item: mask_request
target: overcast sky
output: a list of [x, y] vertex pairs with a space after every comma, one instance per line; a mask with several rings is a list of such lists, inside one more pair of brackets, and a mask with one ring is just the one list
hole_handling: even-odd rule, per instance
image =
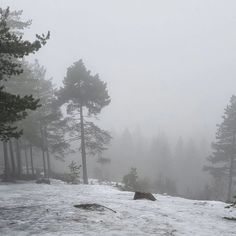
[[99, 73], [101, 79], [107, 82], [112, 102], [101, 114], [102, 125], [107, 128], [113, 128], [119, 131], [125, 127], [135, 128], [138, 124], [146, 135], [155, 135], [159, 130], [164, 131], [171, 136], [188, 136], [199, 135], [214, 136], [216, 124], [221, 121], [223, 110], [229, 101], [231, 95], [236, 93], [236, 1], [232, 0], [223, 1], [215, 0], [171, 0], [144, 0], [140, 1], [136, 0], [45, 0], [1, 0], [1, 7], [10, 6], [11, 10], [24, 9], [23, 18], [33, 20], [31, 28], [26, 32], [26, 36], [32, 39], [34, 34], [51, 31], [51, 38], [47, 45], [35, 56], [47, 69], [49, 77], [53, 77], [54, 83], [60, 85], [68, 67], [74, 62], [82, 57], [88, 69], [95, 73]]

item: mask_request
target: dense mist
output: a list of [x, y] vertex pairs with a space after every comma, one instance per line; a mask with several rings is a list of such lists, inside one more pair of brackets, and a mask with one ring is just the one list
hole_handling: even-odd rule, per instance
[[101, 122], [108, 128], [119, 129], [140, 126], [148, 136], [155, 135], [160, 130], [176, 137], [183, 135], [187, 137], [195, 135], [214, 137], [215, 124], [220, 122], [222, 111], [234, 91], [235, 83], [235, 71], [234, 67], [235, 55], [235, 26], [234, 1], [227, 1], [227, 3], [220, 1], [209, 2], [201, 1], [167, 1], [163, 2], [151, 1], [147, 3], [143, 1], [71, 1], [67, 4], [63, 1], [6, 1], [2, 0], [2, 6], [10, 6], [14, 9], [24, 9], [24, 18], [33, 20], [33, 24], [25, 33], [27, 38], [32, 37], [38, 32], [43, 32], [48, 28], [51, 32], [51, 39], [45, 47], [32, 58], [36, 57], [47, 69], [48, 77], [53, 77], [54, 83], [60, 85], [68, 66], [74, 61], [82, 58], [91, 70], [95, 73], [99, 73], [102, 79], [108, 83], [112, 101], [111, 105], [103, 112]]
[[[136, 168], [142, 187], [146, 185], [146, 190], [178, 195], [196, 199], [214, 198], [223, 200], [224, 194], [217, 196], [208, 192], [208, 186], [212, 184], [212, 177], [203, 169], [207, 163], [207, 158], [212, 152], [211, 143], [215, 141], [216, 125], [221, 123], [224, 110], [236, 88], [236, 52], [236, 2], [231, 0], [226, 2], [220, 1], [201, 1], [184, 0], [180, 1], [130, 0], [111, 1], [107, 0], [94, 1], [62, 0], [39, 1], [15, 0], [1, 0], [1, 8], [10, 6], [10, 10], [23, 10], [23, 20], [32, 19], [32, 25], [24, 31], [24, 38], [31, 40], [38, 33], [50, 31], [50, 39], [40, 51], [25, 58], [32, 64], [36, 58], [45, 69], [45, 75], [58, 90], [63, 86], [62, 80], [67, 77], [67, 68], [82, 58], [85, 65], [92, 75], [99, 74], [99, 78], [106, 83], [111, 102], [93, 121], [101, 128], [110, 132], [112, 139], [104, 152], [94, 155], [88, 155], [88, 176], [94, 178], [121, 182], [131, 168]], [[63, 161], [52, 159], [52, 169], [56, 172], [67, 172], [72, 159], [82, 165], [78, 146], [79, 140], [73, 140], [71, 145], [75, 152], [68, 152]], [[103, 163], [98, 161], [101, 156], [110, 160]], [[62, 114], [67, 112], [62, 108]]]

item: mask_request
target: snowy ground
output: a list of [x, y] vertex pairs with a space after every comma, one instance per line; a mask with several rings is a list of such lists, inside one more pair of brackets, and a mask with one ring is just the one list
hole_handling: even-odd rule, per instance
[[[120, 191], [113, 187], [101, 185], [68, 185], [54, 180], [52, 185], [29, 183], [0, 185], [0, 235], [13, 235], [17, 236], [28, 235], [132, 235], [185, 235], [189, 236], [196, 235], [212, 236], [236, 235], [236, 222], [223, 219], [222, 216], [232, 216], [236, 217], [236, 210], [224, 209], [225, 204], [221, 202], [185, 200], [185, 199], [159, 195], [155, 195], [157, 201], [138, 200], [136, 201], [132, 200], [133, 193]], [[99, 211], [90, 211], [76, 208], [72, 205], [81, 203], [97, 203], [113, 209], [118, 212], [116, 213], [109, 210]]]

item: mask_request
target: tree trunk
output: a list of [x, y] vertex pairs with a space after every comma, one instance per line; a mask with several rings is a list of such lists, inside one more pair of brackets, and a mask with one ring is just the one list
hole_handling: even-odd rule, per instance
[[8, 181], [10, 177], [10, 169], [8, 156], [7, 143], [8, 142], [3, 141], [3, 145], [4, 157], [4, 180]]
[[84, 184], [88, 184], [87, 170], [86, 159], [85, 141], [84, 131], [84, 127], [83, 112], [83, 108], [81, 104], [80, 107], [80, 117], [81, 139], [81, 152], [82, 158], [83, 174], [83, 180]]
[[46, 178], [47, 173], [46, 166], [45, 157], [45, 153], [43, 148], [41, 148], [42, 152], [43, 163], [44, 177]]
[[19, 143], [19, 141], [17, 138], [15, 142], [16, 146], [17, 162], [17, 173], [18, 177], [21, 177], [22, 172], [22, 168], [21, 155], [21, 151]]
[[24, 148], [25, 154], [25, 158], [26, 170], [26, 174], [29, 175], [29, 169], [28, 160], [27, 147], [26, 143], [25, 142]]
[[13, 150], [11, 138], [9, 141], [9, 147], [11, 159], [12, 167], [12, 172], [13, 176], [16, 176], [16, 170], [15, 159]]
[[40, 121], [40, 130], [42, 142], [42, 148], [41, 146], [42, 154], [43, 162], [44, 176], [46, 179], [47, 175], [46, 163], [45, 158], [45, 145], [44, 138], [43, 129]]
[[32, 146], [30, 143], [30, 154], [31, 164], [31, 168], [32, 174], [34, 177], [35, 172], [34, 174], [34, 170], [33, 157], [32, 150]]
[[44, 130], [45, 146], [46, 150], [47, 162], [48, 172], [48, 176], [50, 179], [51, 175], [51, 167], [50, 156], [49, 152], [48, 143], [47, 135], [46, 128]]
[[231, 201], [232, 189], [232, 184], [233, 174], [234, 164], [234, 160], [235, 150], [234, 152], [235, 146], [235, 133], [233, 134], [232, 147], [230, 159], [229, 175], [228, 189], [227, 196], [227, 201], [229, 202]]

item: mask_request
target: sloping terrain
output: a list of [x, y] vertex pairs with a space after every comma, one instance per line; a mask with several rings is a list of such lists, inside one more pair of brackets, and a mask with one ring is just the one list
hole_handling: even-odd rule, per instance
[[[236, 222], [223, 219], [224, 216], [231, 216], [236, 217], [236, 209], [224, 209], [226, 203], [210, 201], [197, 201], [155, 194], [157, 201], [140, 200], [134, 201], [132, 192], [124, 192], [110, 186], [100, 185], [72, 185], [64, 184], [58, 181], [54, 181], [51, 185], [28, 183], [0, 185], [0, 235], [14, 235], [18, 236], [29, 235], [182, 235], [213, 236], [236, 235]], [[117, 213], [105, 208], [98, 210], [88, 209], [88, 210], [76, 208], [72, 205], [84, 203], [95, 203], [103, 205], [116, 211]]]

